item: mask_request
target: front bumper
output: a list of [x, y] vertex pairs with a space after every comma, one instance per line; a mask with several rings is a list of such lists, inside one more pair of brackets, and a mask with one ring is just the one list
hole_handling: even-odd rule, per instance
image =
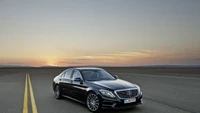
[[102, 97], [102, 108], [105, 109], [124, 109], [131, 108], [139, 104], [140, 104], [144, 103], [142, 102], [142, 98], [143, 96], [141, 91], [140, 93], [136, 98], [135, 96], [136, 100], [136, 101], [132, 103], [124, 104], [124, 99], [115, 98], [115, 99], [108, 98], [104, 97]]

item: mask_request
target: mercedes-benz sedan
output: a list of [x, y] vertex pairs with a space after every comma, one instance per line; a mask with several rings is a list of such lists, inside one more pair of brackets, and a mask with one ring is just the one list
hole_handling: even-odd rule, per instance
[[99, 68], [84, 67], [80, 67], [78, 68], [73, 68], [67, 69], [54, 78], [53, 83], [53, 90], [55, 93], [55, 97], [58, 99], [65, 97], [79, 102], [87, 105], [88, 109], [93, 112], [98, 112], [101, 108], [106, 109], [122, 109], [129, 108], [142, 103], [142, 93], [139, 86], [135, 84], [120, 79], [115, 75], [113, 75], [103, 69]]

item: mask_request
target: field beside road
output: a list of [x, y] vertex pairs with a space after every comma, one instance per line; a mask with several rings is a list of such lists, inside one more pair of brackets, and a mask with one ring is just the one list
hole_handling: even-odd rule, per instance
[[[144, 104], [136, 106], [136, 107], [131, 109], [114, 111], [110, 110], [109, 111], [105, 110], [101, 111], [104, 113], [142, 113], [200, 113], [200, 68], [162, 68], [154, 67], [150, 68], [124, 67], [105, 67], [105, 69], [112, 73], [116, 75], [120, 78], [137, 84], [140, 86], [144, 96], [143, 100]], [[61, 72], [67, 68], [58, 68], [52, 67], [54, 68], [0, 68], [0, 113], [22, 113], [24, 106], [24, 98], [26, 75], [29, 75], [32, 86], [35, 103], [38, 113], [88, 113], [87, 107], [83, 105], [68, 99], [59, 100], [55, 99], [52, 89], [52, 82], [53, 78]], [[28, 96], [27, 99], [28, 103], [27, 107], [29, 113], [31, 113], [32, 109], [31, 96]], [[30, 92], [27, 93], [30, 95]]]

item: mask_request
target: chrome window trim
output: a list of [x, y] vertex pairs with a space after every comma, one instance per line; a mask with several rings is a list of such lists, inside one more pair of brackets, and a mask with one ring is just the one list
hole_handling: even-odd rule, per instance
[[128, 98], [123, 98], [119, 97], [119, 95], [117, 93], [117, 92], [122, 91], [133, 90], [137, 89], [135, 90], [138, 90], [138, 94], [134, 97], [130, 97], [133, 98], [134, 98], [138, 96], [139, 95], [139, 91], [138, 88], [128, 88], [126, 89], [122, 89], [116, 90], [114, 91], [115, 95], [117, 95], [118, 98], [121, 99], [130, 99]]

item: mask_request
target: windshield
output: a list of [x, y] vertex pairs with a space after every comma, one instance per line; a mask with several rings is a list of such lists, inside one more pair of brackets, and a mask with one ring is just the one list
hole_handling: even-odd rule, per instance
[[86, 81], [93, 81], [108, 80], [115, 80], [115, 78], [110, 74], [104, 70], [82, 70], [81, 73], [83, 77]]

